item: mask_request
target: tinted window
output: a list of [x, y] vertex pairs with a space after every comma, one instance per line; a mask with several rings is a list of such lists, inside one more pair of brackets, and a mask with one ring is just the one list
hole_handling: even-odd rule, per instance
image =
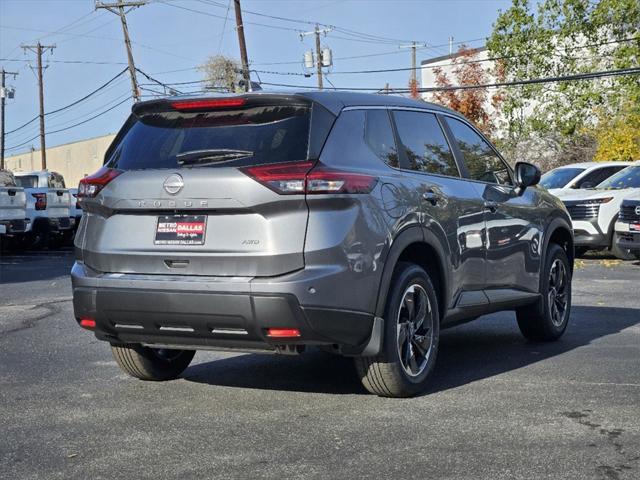
[[16, 176], [16, 182], [17, 186], [25, 188], [38, 188], [38, 176], [34, 175], [25, 175], [21, 176]]
[[401, 143], [409, 163], [410, 169], [428, 173], [459, 177], [458, 169], [443, 132], [434, 114], [409, 111], [395, 111], [394, 115]]
[[399, 166], [399, 160], [389, 116], [387, 110], [367, 110], [365, 118], [365, 140], [368, 146], [372, 149], [374, 153], [389, 165], [398, 168]]
[[603, 167], [589, 173], [582, 178], [578, 182], [573, 188], [581, 188], [594, 187], [601, 183], [615, 173], [619, 171], [625, 167], [621, 166], [619, 167]]
[[561, 188], [567, 186], [570, 182], [572, 180], [584, 171], [586, 169], [580, 168], [556, 168], [544, 174], [541, 178], [540, 184], [548, 189]]
[[448, 123], [463, 155], [466, 166], [472, 179], [491, 183], [506, 184], [511, 184], [510, 176], [508, 167], [500, 158], [486, 141], [467, 125], [460, 121], [452, 118], [447, 118]]
[[618, 172], [597, 186], [600, 189], [613, 189], [636, 188], [640, 188], [640, 166], [630, 166]]
[[149, 113], [135, 119], [121, 137], [118, 144], [110, 149], [105, 163], [112, 167], [127, 170], [167, 168], [179, 168], [178, 156], [185, 167], [198, 165], [207, 167], [224, 166], [242, 166], [303, 160], [307, 158], [310, 117], [310, 111], [306, 106], [288, 105], [260, 106], [231, 110], [186, 113], [174, 112]]

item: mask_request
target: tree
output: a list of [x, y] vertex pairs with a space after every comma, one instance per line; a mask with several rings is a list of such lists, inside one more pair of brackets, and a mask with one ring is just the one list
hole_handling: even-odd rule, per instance
[[599, 161], [606, 161], [619, 160], [628, 161], [640, 159], [640, 112], [629, 105], [625, 111], [615, 117], [602, 119], [594, 131], [598, 146], [595, 155], [594, 160]]
[[[636, 0], [540, 0], [535, 11], [528, 0], [513, 0], [512, 6], [498, 16], [487, 45], [491, 56], [499, 59], [506, 81], [560, 76], [606, 70], [620, 69], [636, 66], [640, 55], [640, 2]], [[509, 142], [516, 142], [534, 135], [559, 135], [561, 148], [575, 135], [581, 135], [598, 122], [597, 110], [609, 117], [620, 113], [621, 105], [628, 100], [640, 105], [640, 75], [631, 75], [590, 80], [537, 84], [505, 88], [501, 93], [504, 101], [502, 106]]]
[[[487, 88], [472, 88], [474, 89], [454, 90], [456, 89], [436, 91], [432, 94], [432, 99], [436, 102], [461, 113], [474, 123], [481, 131], [490, 136], [495, 126], [491, 118], [487, 102], [489, 93]], [[453, 64], [452, 72], [454, 80], [452, 81], [440, 67], [434, 68], [435, 86], [445, 88], [455, 86], [464, 86], [481, 85], [490, 83], [490, 77], [481, 62], [477, 61], [477, 50], [469, 48], [463, 45], [459, 49], [452, 62]], [[493, 98], [494, 105], [497, 98]]]
[[221, 55], [216, 55], [208, 58], [206, 62], [198, 68], [205, 73], [205, 80], [207, 88], [214, 89], [220, 89], [235, 93], [238, 89], [239, 82], [243, 79], [241, 65], [237, 60]]

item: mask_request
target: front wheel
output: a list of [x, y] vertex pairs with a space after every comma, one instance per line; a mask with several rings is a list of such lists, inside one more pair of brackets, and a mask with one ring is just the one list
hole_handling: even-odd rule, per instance
[[195, 351], [191, 350], [158, 349], [146, 347], [138, 344], [112, 345], [111, 347], [114, 358], [122, 370], [131, 376], [139, 379], [151, 381], [163, 381], [177, 378], [188, 366], [195, 355]]
[[368, 391], [377, 395], [387, 397], [407, 397], [415, 395], [424, 390], [429, 376], [435, 365], [439, 341], [439, 314], [437, 298], [433, 284], [427, 272], [417, 265], [403, 262], [396, 267], [393, 277], [385, 311], [384, 337], [382, 350], [376, 357], [360, 357], [355, 359], [356, 368], [363, 384]]
[[550, 244], [544, 267], [541, 273], [541, 299], [535, 304], [519, 308], [516, 312], [517, 322], [522, 334], [530, 341], [552, 341], [560, 338], [566, 329], [570, 315], [571, 303], [571, 269], [565, 250], [556, 244]]

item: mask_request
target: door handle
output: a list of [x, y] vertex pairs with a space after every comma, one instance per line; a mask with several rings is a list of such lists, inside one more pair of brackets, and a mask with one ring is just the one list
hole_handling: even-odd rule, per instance
[[422, 195], [422, 199], [427, 202], [434, 206], [439, 202], [440, 196], [432, 190], [426, 190]]
[[499, 205], [497, 202], [491, 201], [485, 201], [484, 204], [484, 210], [487, 211], [494, 213], [497, 211]]

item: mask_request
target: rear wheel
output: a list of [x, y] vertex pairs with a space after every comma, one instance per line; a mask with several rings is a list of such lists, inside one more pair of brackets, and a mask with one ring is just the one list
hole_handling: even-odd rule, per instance
[[425, 270], [414, 264], [401, 263], [397, 266], [393, 277], [385, 311], [385, 333], [382, 350], [376, 357], [360, 357], [355, 359], [356, 368], [363, 384], [369, 392], [386, 397], [408, 397], [420, 393], [426, 386], [428, 377], [435, 365], [439, 341], [439, 315], [437, 297], [431, 280]]
[[125, 344], [123, 345], [111, 345], [112, 353], [119, 366], [123, 371], [132, 376], [143, 380], [156, 381], [161, 381], [175, 379], [186, 369], [195, 355], [195, 351], [191, 350], [158, 349], [146, 347], [138, 344]]
[[558, 244], [550, 244], [542, 274], [541, 283], [541, 292], [542, 298], [535, 304], [520, 308], [516, 311], [517, 321], [522, 334], [530, 341], [552, 341], [558, 339], [564, 332], [567, 326], [571, 307], [571, 272], [569, 262], [565, 251]]

